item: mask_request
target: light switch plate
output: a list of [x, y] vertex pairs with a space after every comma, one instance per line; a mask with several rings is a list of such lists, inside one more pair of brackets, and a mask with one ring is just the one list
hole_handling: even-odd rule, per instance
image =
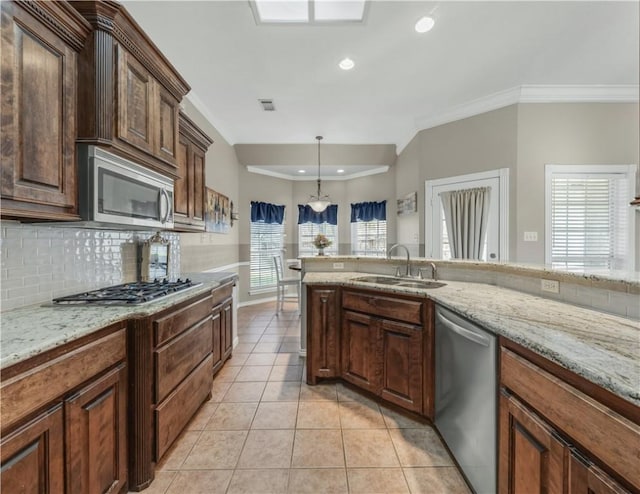
[[547, 292], [555, 293], [559, 293], [559, 282], [555, 280], [553, 280], [541, 279], [541, 290]]
[[529, 242], [533, 242], [538, 241], [538, 236], [537, 232], [524, 232], [524, 241]]
[[334, 262], [333, 265], [333, 269], [344, 269], [344, 263], [342, 262]]

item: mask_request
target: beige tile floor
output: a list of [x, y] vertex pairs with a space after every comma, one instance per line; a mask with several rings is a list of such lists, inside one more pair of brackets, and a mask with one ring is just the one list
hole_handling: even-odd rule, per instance
[[214, 379], [211, 401], [205, 403], [157, 468], [155, 479], [145, 494], [252, 493], [256, 494], [279, 493], [391, 493], [466, 494], [470, 492], [433, 429], [428, 426], [381, 406], [340, 384], [308, 386], [304, 383], [304, 361], [298, 355], [300, 320], [293, 304], [285, 306], [285, 311], [275, 316], [275, 303], [241, 308], [238, 314], [238, 344], [231, 359]]

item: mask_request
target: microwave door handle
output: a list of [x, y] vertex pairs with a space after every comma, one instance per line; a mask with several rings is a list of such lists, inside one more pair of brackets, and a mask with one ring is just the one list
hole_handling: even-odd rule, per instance
[[160, 195], [164, 198], [165, 209], [164, 216], [162, 213], [162, 202], [164, 201], [160, 201], [159, 207], [160, 211], [160, 219], [161, 223], [166, 223], [169, 217], [170, 213], [170, 209], [169, 196], [165, 189], [161, 187], [160, 191]]

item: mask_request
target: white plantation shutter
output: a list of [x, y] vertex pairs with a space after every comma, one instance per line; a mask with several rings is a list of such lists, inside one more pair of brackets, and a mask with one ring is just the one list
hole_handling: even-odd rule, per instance
[[274, 255], [281, 255], [284, 247], [284, 224], [269, 223], [259, 222], [251, 222], [250, 233], [251, 248], [250, 253], [250, 290], [274, 288], [277, 283], [274, 263], [273, 258]]
[[571, 270], [581, 271], [585, 269], [628, 269], [629, 225], [627, 192], [629, 188], [629, 176], [625, 173], [606, 173], [608, 167], [602, 167], [604, 173], [575, 173], [553, 172], [547, 176], [547, 189], [550, 193], [550, 232], [551, 236], [550, 257], [547, 261], [554, 267]]
[[298, 256], [313, 256], [317, 254], [318, 250], [313, 244], [313, 240], [317, 234], [321, 233], [325, 235], [332, 243], [330, 247], [324, 249], [324, 253], [328, 255], [338, 255], [338, 232], [337, 225], [333, 225], [325, 222], [319, 224], [308, 222], [298, 225]]
[[359, 221], [351, 223], [351, 236], [352, 254], [357, 255], [386, 256], [387, 244], [387, 235], [386, 220], [374, 220], [370, 221]]

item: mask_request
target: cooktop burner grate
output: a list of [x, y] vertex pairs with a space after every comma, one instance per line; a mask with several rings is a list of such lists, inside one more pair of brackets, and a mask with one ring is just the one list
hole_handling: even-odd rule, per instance
[[179, 279], [175, 281], [170, 281], [166, 279], [149, 282], [138, 282], [122, 284], [95, 290], [57, 298], [52, 301], [57, 304], [88, 304], [107, 305], [111, 304], [130, 305], [134, 305], [152, 301], [191, 288], [201, 285], [203, 283], [195, 283], [191, 280], [187, 278], [186, 280]]

